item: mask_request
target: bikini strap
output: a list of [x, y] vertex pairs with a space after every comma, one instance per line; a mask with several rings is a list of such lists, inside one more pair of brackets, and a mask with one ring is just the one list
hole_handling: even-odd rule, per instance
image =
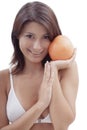
[[13, 88], [13, 80], [11, 70], [11, 68], [9, 68], [10, 76], [10, 80], [11, 88]]

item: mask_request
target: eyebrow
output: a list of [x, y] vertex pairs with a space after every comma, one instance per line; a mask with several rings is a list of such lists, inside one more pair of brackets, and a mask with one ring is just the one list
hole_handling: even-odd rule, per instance
[[[25, 34], [32, 34], [37, 35], [35, 33], [31, 32], [25, 32]], [[43, 33], [42, 35], [44, 36], [45, 35], [49, 35], [49, 33]]]
[[29, 32], [25, 32], [25, 34], [34, 34], [35, 36], [35, 33]]

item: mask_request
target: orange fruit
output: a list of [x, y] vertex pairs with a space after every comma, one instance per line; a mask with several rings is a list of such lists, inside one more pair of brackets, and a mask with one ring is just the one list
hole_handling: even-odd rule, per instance
[[74, 49], [73, 45], [68, 37], [62, 35], [58, 35], [57, 38], [56, 36], [50, 45], [49, 48], [49, 54], [52, 60], [65, 60], [71, 58], [73, 54]]

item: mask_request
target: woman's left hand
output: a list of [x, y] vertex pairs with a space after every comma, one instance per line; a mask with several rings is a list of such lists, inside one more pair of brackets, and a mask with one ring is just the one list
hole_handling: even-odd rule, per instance
[[73, 56], [69, 59], [65, 60], [61, 60], [51, 61], [51, 64], [55, 65], [59, 71], [61, 69], [69, 68], [72, 63], [75, 59], [76, 55], [76, 49], [74, 49], [74, 51]]

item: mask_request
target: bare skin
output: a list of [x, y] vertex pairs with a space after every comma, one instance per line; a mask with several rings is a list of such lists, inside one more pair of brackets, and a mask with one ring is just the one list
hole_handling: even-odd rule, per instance
[[[50, 42], [48, 39], [43, 39], [43, 35], [46, 34], [46, 30], [40, 25], [33, 22], [32, 24], [28, 24], [24, 29], [22, 33], [19, 38], [20, 40], [20, 50], [21, 48], [23, 55], [24, 53], [26, 63], [23, 72], [20, 73], [16, 75], [13, 75], [14, 87], [15, 93], [18, 99], [25, 110], [26, 111], [22, 117], [21, 117], [15, 121], [10, 125], [9, 126], [9, 121], [8, 121], [5, 109], [6, 109], [7, 97], [10, 89], [9, 70], [4, 70], [0, 72], [0, 124], [0, 130], [52, 130], [67, 130], [70, 124], [74, 121], [75, 117], [75, 103], [77, 94], [78, 86], [78, 75], [77, 66], [75, 60], [75, 53], [71, 59], [64, 61], [54, 61], [48, 62], [46, 63], [44, 68], [42, 67], [41, 62], [41, 61], [46, 54], [49, 46]], [[51, 117], [52, 123], [34, 123], [36, 122], [38, 118], [45, 118], [48, 114], [49, 113]], [[26, 39], [25, 38], [26, 31], [33, 32], [33, 26], [34, 28], [34, 32], [35, 36], [33, 40], [33, 42], [32, 39]], [[46, 46], [42, 46], [41, 41], [43, 42], [43, 40], [44, 40]], [[41, 53], [40, 56], [36, 56], [40, 54], [35, 54], [39, 51]], [[25, 41], [26, 40], [26, 45], [25, 43], [24, 45]], [[30, 55], [31, 53], [31, 57], [29, 57]]]

